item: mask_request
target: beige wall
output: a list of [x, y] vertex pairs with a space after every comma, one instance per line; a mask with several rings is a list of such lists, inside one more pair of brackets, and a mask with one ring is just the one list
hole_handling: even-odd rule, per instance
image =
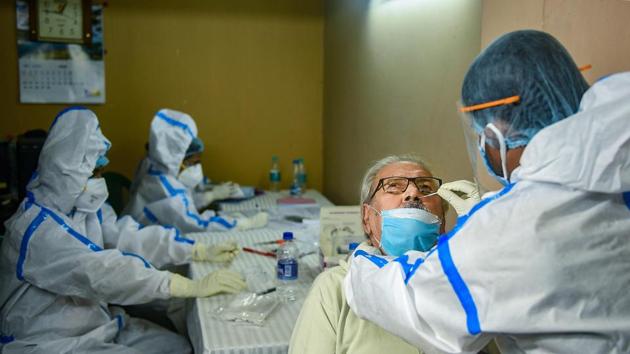
[[324, 164], [324, 191], [333, 202], [343, 204], [358, 204], [360, 179], [371, 162], [388, 154], [414, 152], [423, 155], [433, 166], [434, 174], [448, 180], [471, 177], [461, 125], [456, 109], [461, 82], [469, 63], [479, 51], [480, 45], [481, 2], [469, 0], [380, 1], [350, 0], [327, 0], [325, 12]]
[[621, 0], [483, 0], [482, 47], [486, 46], [495, 38], [503, 33], [518, 29], [529, 28], [543, 30], [553, 35], [561, 41], [572, 55], [578, 66], [592, 64], [593, 68], [585, 73], [585, 77], [591, 83], [601, 76], [616, 72], [630, 70], [630, 1]]
[[[279, 154], [285, 185], [289, 183], [291, 159], [300, 155], [305, 158], [310, 185], [320, 189], [322, 184], [323, 28], [323, 4], [318, 0], [278, 0], [272, 1], [246, 0], [137, 0], [133, 1], [110, 1], [104, 15], [107, 104], [90, 106], [99, 116], [103, 130], [114, 144], [110, 154], [111, 168], [130, 176], [142, 155], [151, 118], [158, 108], [167, 107], [187, 112], [196, 119], [201, 137], [207, 144], [203, 161], [206, 173], [214, 180], [232, 179], [245, 184], [266, 185], [272, 154]], [[20, 133], [31, 128], [47, 128], [62, 105], [19, 105], [17, 69], [14, 1], [1, 1], [0, 6], [0, 23], [4, 28], [0, 33], [0, 105], [3, 111], [0, 123], [0, 136]]]

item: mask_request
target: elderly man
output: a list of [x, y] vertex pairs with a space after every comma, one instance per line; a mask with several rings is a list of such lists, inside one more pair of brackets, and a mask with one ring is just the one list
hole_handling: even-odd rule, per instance
[[630, 241], [630, 128], [630, 72], [615, 74], [596, 82], [590, 89], [567, 50], [549, 34], [530, 29], [505, 34], [488, 46], [472, 63], [464, 79], [461, 95], [466, 123], [478, 138], [471, 151], [478, 152], [488, 172], [506, 186], [499, 193], [484, 199], [459, 218], [456, 227], [439, 241], [436, 250], [428, 255], [407, 252], [409, 262], [393, 262], [383, 258], [353, 257], [344, 284], [345, 297], [355, 313], [423, 348], [428, 347], [451, 353], [476, 352], [494, 337], [502, 353], [630, 353]]
[[[376, 162], [367, 172], [363, 179], [361, 196], [363, 227], [368, 239], [355, 251], [369, 257], [373, 254], [393, 256], [399, 256], [407, 250], [427, 251], [435, 244], [438, 235], [443, 229], [444, 210], [442, 201], [436, 192], [441, 183], [440, 179], [434, 177], [424, 163], [415, 156], [390, 156]], [[342, 281], [347, 271], [347, 264], [342, 261], [341, 265], [333, 268], [319, 275], [315, 281], [302, 309], [292, 335], [289, 353], [419, 353], [419, 350], [410, 345], [400, 338], [388, 333], [372, 323], [356, 317], [347, 304], [345, 295], [342, 289]]]

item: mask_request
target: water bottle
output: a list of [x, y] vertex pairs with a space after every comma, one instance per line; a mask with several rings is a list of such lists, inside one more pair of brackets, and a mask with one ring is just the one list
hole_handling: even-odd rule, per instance
[[296, 295], [297, 289], [296, 285], [298, 278], [298, 263], [299, 251], [293, 240], [293, 232], [283, 232], [283, 238], [284, 242], [277, 251], [277, 281], [278, 283], [276, 287], [278, 295], [282, 301], [288, 302], [296, 300], [297, 294]]
[[297, 196], [295, 197], [301, 196], [303, 191], [301, 187], [300, 178], [301, 180], [300, 173], [300, 160], [298, 159], [294, 159], [293, 162], [293, 182], [291, 186], [290, 193], [293, 196]]
[[307, 177], [303, 158], [299, 158], [298, 179], [302, 192], [306, 192], [306, 185]]
[[270, 172], [269, 171], [270, 190], [276, 192], [280, 190], [280, 186], [281, 176], [279, 168], [278, 157], [274, 155], [273, 157], [272, 155], [272, 166]]

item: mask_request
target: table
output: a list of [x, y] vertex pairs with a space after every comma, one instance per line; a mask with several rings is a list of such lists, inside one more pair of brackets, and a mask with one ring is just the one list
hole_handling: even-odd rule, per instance
[[[187, 315], [188, 331], [195, 353], [214, 354], [241, 354], [254, 353], [259, 354], [286, 353], [293, 328], [302, 305], [311, 284], [319, 271], [319, 255], [316, 253], [300, 258], [299, 278], [297, 286], [298, 292], [298, 300], [288, 303], [282, 303], [268, 316], [264, 325], [260, 327], [253, 325], [222, 321], [213, 317], [211, 311], [230, 300], [235, 295], [223, 295], [193, 300]], [[293, 231], [300, 247], [316, 247], [313, 241], [319, 237], [319, 228], [314, 224], [280, 223], [273, 216], [269, 225], [261, 229], [244, 231], [213, 232], [188, 234], [187, 237], [209, 243], [237, 240], [240, 245], [260, 249], [261, 245], [255, 245], [256, 242], [276, 240], [280, 238], [283, 231]], [[245, 274], [254, 269], [269, 274], [271, 279], [275, 276], [276, 262], [274, 258], [241, 252], [230, 265], [225, 265], [202, 262], [193, 262], [190, 267], [190, 275], [194, 280], [222, 267], [227, 267]], [[328, 200], [316, 191], [311, 191], [307, 196], [320, 201], [324, 205], [332, 205]], [[282, 197], [283, 193], [274, 193], [273, 197]]]
[[[253, 198], [239, 202], [220, 202], [219, 205], [222, 211], [236, 211], [259, 210], [266, 211], [278, 208], [277, 200], [281, 198], [290, 196], [289, 191], [285, 190], [278, 192], [270, 192], [268, 191], [261, 195], [253, 197]], [[303, 195], [304, 198], [312, 198], [321, 206], [330, 206], [334, 205], [320, 193], [315, 190], [307, 190]], [[283, 207], [287, 207], [285, 204]]]

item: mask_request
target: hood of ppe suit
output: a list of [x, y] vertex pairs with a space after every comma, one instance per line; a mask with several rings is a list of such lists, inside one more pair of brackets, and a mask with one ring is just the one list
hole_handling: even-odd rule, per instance
[[184, 113], [168, 109], [162, 109], [156, 113], [152, 121], [150, 129], [149, 146], [149, 156], [156, 169], [173, 176], [177, 176], [186, 152], [191, 142], [197, 135], [197, 127], [192, 117]]
[[97, 117], [91, 110], [80, 107], [71, 107], [59, 113], [52, 124], [48, 135], [40, 154], [37, 171], [27, 188], [35, 197], [38, 203], [54, 208], [66, 214], [70, 213], [78, 196], [80, 195], [93, 172], [98, 157], [104, 155], [111, 145], [107, 138], [102, 134]]
[[580, 190], [607, 193], [622, 193], [630, 190], [630, 116], [630, 71], [610, 76], [594, 84], [583, 96], [578, 113], [544, 129], [532, 139], [521, 157], [521, 168], [515, 170], [517, 179], [556, 183]]

